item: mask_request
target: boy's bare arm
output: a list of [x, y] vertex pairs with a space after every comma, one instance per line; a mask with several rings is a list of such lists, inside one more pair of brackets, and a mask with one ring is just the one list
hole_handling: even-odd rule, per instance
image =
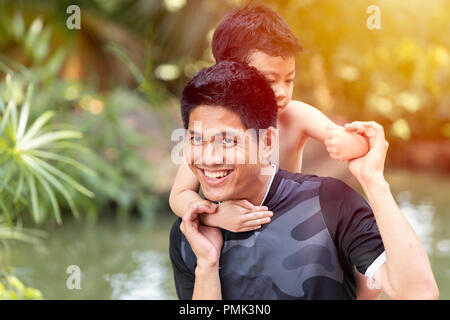
[[188, 165], [182, 163], [179, 168], [173, 185], [171, 191], [169, 199], [170, 208], [178, 217], [182, 218], [184, 213], [194, 206], [202, 204], [203, 212], [200, 216], [201, 224], [214, 227], [219, 227], [234, 232], [241, 232], [253, 230], [260, 228], [262, 224], [269, 223], [273, 214], [267, 207], [261, 206], [254, 206], [246, 200], [237, 200], [223, 201], [218, 211], [217, 206], [209, 201], [204, 199], [198, 194], [199, 184], [198, 180], [192, 172]]
[[334, 159], [343, 161], [361, 157], [365, 155], [369, 149], [368, 141], [362, 136], [354, 132], [349, 132], [343, 127], [336, 124], [328, 118], [319, 110], [305, 103], [298, 101], [292, 101], [292, 112], [295, 119], [296, 127], [302, 135], [312, 138], [325, 144], [330, 155]]
[[185, 212], [189, 210], [191, 204], [200, 201], [205, 200], [198, 194], [199, 186], [200, 186], [199, 182], [187, 164], [181, 164], [178, 169], [173, 186], [172, 187], [169, 199], [169, 205], [172, 210], [178, 217], [182, 218]]

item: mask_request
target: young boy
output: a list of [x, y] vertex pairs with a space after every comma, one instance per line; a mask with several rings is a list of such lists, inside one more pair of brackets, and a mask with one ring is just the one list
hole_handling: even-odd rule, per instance
[[[361, 136], [335, 124], [317, 109], [303, 102], [291, 100], [295, 75], [295, 56], [301, 50], [301, 46], [285, 21], [275, 11], [263, 6], [247, 7], [234, 11], [224, 18], [215, 30], [212, 43], [213, 54], [217, 62], [224, 60], [231, 60], [251, 65], [264, 75], [274, 91], [279, 109], [277, 126], [280, 135], [279, 156], [279, 168], [294, 172], [301, 172], [303, 148], [308, 138], [312, 138], [324, 143], [331, 157], [337, 160], [344, 161], [364, 156], [370, 148], [367, 141]], [[262, 224], [271, 222], [272, 212], [260, 204], [252, 204], [245, 200], [235, 200], [225, 201], [218, 205], [202, 198], [198, 193], [200, 184], [186, 163], [179, 167], [171, 192], [169, 202], [171, 208], [177, 216], [181, 217], [193, 206], [200, 206], [205, 214], [201, 215], [202, 224], [218, 227], [234, 232], [242, 232], [260, 229]], [[367, 279], [361, 274], [356, 272], [357, 288], [357, 298], [362, 299], [371, 299], [379, 295], [380, 290], [369, 290], [365, 284]]]

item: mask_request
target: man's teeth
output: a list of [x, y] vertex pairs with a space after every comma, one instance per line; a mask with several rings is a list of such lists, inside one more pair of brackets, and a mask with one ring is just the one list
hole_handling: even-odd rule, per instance
[[216, 179], [225, 177], [229, 172], [230, 171], [225, 171], [211, 172], [204, 170], [205, 175], [209, 178]]

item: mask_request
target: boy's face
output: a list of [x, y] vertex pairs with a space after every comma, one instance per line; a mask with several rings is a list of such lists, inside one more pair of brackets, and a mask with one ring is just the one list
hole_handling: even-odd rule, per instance
[[200, 105], [191, 111], [188, 126], [189, 135], [186, 141], [186, 159], [190, 168], [199, 181], [205, 196], [211, 201], [221, 201], [231, 199], [242, 199], [253, 193], [253, 189], [259, 186], [254, 182], [260, 174], [261, 165], [259, 160], [254, 161], [250, 159], [252, 152], [256, 152], [259, 144], [256, 139], [245, 137], [246, 128], [238, 114], [226, 108]]
[[279, 111], [283, 110], [291, 100], [293, 91], [293, 84], [295, 76], [295, 57], [293, 56], [284, 58], [279, 56], [277, 57], [271, 56], [261, 51], [255, 51], [250, 57], [249, 65], [255, 67], [259, 72], [263, 74], [268, 81], [274, 91]]

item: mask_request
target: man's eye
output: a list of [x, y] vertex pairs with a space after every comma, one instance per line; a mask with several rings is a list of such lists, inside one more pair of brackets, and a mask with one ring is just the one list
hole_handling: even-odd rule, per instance
[[223, 144], [228, 147], [231, 147], [236, 145], [237, 144], [237, 140], [234, 138], [224, 138], [223, 140]]
[[191, 143], [197, 145], [201, 145], [203, 142], [202, 137], [200, 136], [191, 136]]

